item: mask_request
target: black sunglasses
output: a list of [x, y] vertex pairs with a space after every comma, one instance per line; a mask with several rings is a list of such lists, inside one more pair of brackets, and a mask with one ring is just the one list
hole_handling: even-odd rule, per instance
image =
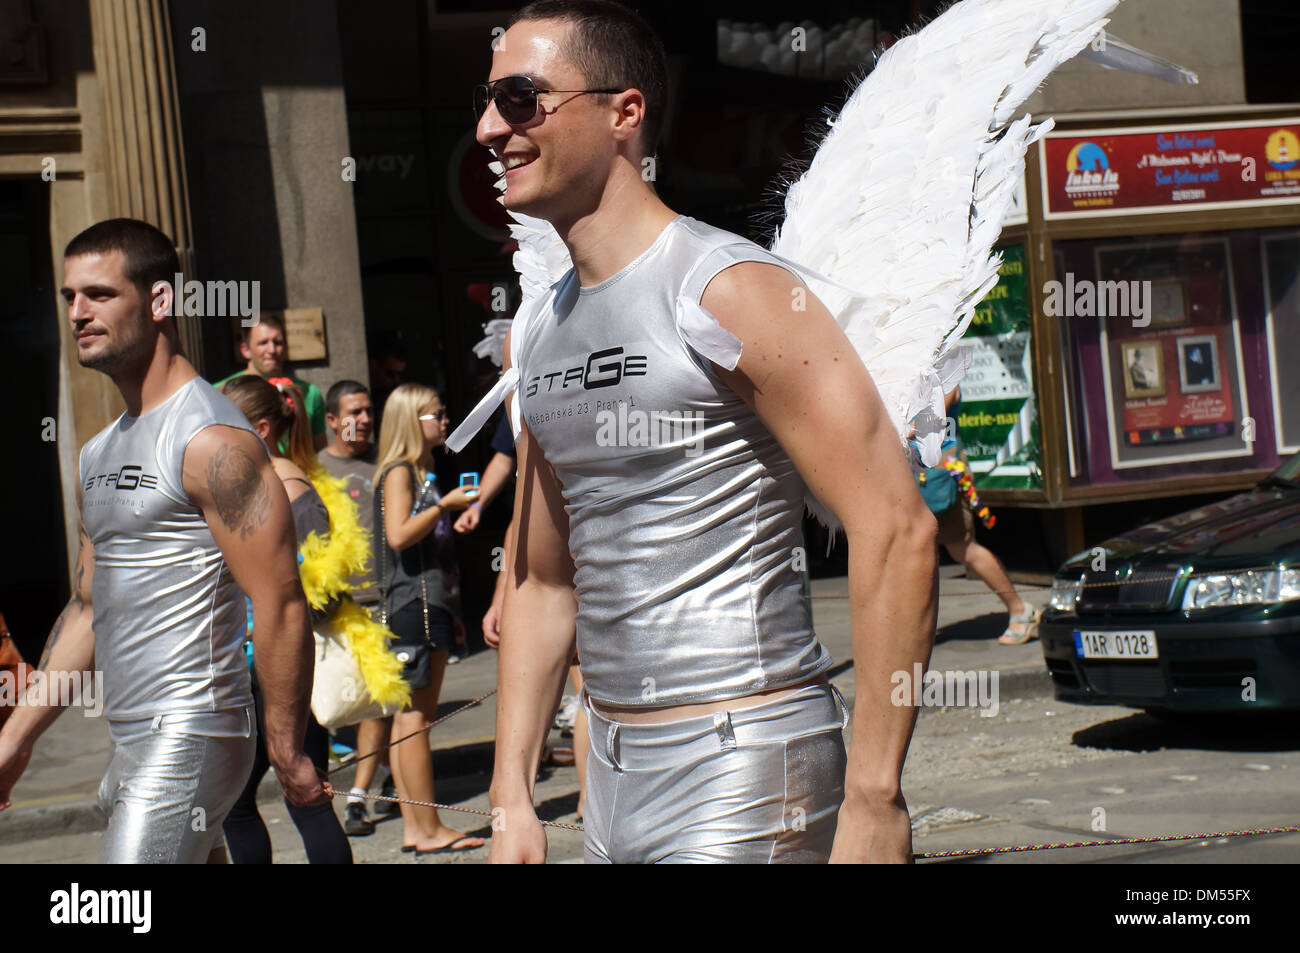
[[538, 93], [615, 93], [623, 90], [617, 89], [562, 90], [538, 88], [528, 76], [512, 75], [474, 87], [474, 106], [475, 122], [479, 121], [487, 108], [489, 101], [494, 102], [499, 113], [504, 121], [513, 125], [526, 124], [536, 117], [538, 109]]

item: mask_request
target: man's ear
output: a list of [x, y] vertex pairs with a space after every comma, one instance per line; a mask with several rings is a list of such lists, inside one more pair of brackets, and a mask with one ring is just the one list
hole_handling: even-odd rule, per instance
[[157, 281], [152, 285], [150, 306], [151, 316], [154, 321], [159, 322], [174, 314], [175, 304], [175, 290], [169, 281]]
[[615, 94], [614, 104], [617, 114], [613, 130], [616, 141], [627, 141], [636, 136], [644, 119], [645, 109], [645, 99], [640, 90], [634, 88]]
[[325, 419], [328, 427], [333, 431], [337, 431], [340, 425], [338, 417], [334, 414], [327, 411], [325, 415]]
[[240, 353], [244, 360], [251, 360], [251, 352], [247, 341], [241, 340], [239, 347], [240, 349]]

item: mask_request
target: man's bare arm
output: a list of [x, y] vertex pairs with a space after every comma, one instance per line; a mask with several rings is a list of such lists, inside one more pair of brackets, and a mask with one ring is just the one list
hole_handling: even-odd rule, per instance
[[513, 560], [514, 534], [513, 520], [507, 528], [503, 542], [501, 570], [497, 573], [490, 607], [483, 620], [483, 632], [486, 646], [498, 650], [500, 642], [500, 624], [505, 595], [505, 590]]
[[[493, 837], [493, 860], [545, 860], [545, 839], [536, 823], [533, 800], [535, 775], [548, 729], [557, 707], [574, 649], [577, 604], [573, 588], [574, 565], [568, 546], [568, 521], [559, 484], [535, 439], [525, 427], [519, 441], [518, 476], [513, 523], [514, 540], [507, 566], [500, 644], [495, 767], [490, 792], [492, 806], [505, 809], [506, 838]], [[516, 841], [512, 836], [523, 828], [524, 837]], [[509, 340], [505, 348], [508, 369]]]
[[[43, 672], [87, 672], [94, 668], [93, 606], [91, 597], [94, 571], [94, 548], [83, 525], [79, 524], [80, 543], [71, 598], [52, 627], [37, 667]], [[45, 705], [26, 704], [16, 708], [0, 732], [0, 810], [8, 808], [11, 789], [28, 762], [35, 742], [63, 711], [64, 706], [49, 704], [48, 692]]]
[[479, 496], [477, 501], [481, 509], [485, 508], [499, 493], [516, 471], [516, 461], [504, 453], [495, 453], [484, 472], [479, 488]]
[[701, 305], [742, 341], [743, 352], [735, 372], [720, 371], [722, 378], [748, 401], [788, 454], [810, 489], [841, 521], [849, 540], [851, 613], [856, 679], [855, 720], [842, 810], [833, 859], [910, 860], [910, 829], [901, 792], [901, 774], [916, 716], [914, 708], [891, 704], [891, 674], [928, 661], [933, 642], [937, 605], [936, 521], [924, 504], [877, 390], [853, 347], [827, 310], [810, 292], [803, 295], [806, 311], [793, 312], [797, 282], [786, 270], [769, 264], [743, 263], [723, 271], [707, 288]]
[[199, 506], [237, 584], [252, 601], [255, 621], [253, 638], [257, 671], [265, 705], [267, 757], [276, 768], [291, 803], [318, 803], [325, 795], [302, 749], [312, 686], [314, 645], [309, 614], [298, 571], [296, 536], [290, 502], [258, 436], [246, 430], [215, 425], [200, 432], [187, 447], [183, 467], [183, 486], [190, 498]]

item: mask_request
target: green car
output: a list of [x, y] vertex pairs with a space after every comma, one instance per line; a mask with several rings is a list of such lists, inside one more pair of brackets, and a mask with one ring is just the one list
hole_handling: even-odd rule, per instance
[[1251, 491], [1135, 529], [1072, 557], [1057, 572], [1039, 630], [1044, 656], [1058, 699], [1086, 703], [1128, 705], [1156, 713], [1278, 709], [1300, 709], [1300, 457], [1294, 456]]

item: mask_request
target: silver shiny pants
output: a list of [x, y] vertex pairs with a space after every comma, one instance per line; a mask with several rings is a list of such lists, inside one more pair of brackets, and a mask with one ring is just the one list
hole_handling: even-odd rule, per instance
[[823, 863], [829, 858], [843, 792], [846, 759], [842, 731], [848, 721], [848, 710], [836, 688], [825, 683], [807, 686], [778, 700], [662, 724], [629, 724], [612, 721], [594, 711], [583, 692], [591, 740], [585, 811], [585, 860], [590, 863]]
[[224, 846], [220, 826], [248, 780], [255, 752], [255, 724], [252, 708], [211, 713], [169, 714], [136, 721], [110, 722], [111, 753], [108, 769], [99, 788], [98, 801], [109, 819], [100, 863], [205, 863], [211, 850]]

